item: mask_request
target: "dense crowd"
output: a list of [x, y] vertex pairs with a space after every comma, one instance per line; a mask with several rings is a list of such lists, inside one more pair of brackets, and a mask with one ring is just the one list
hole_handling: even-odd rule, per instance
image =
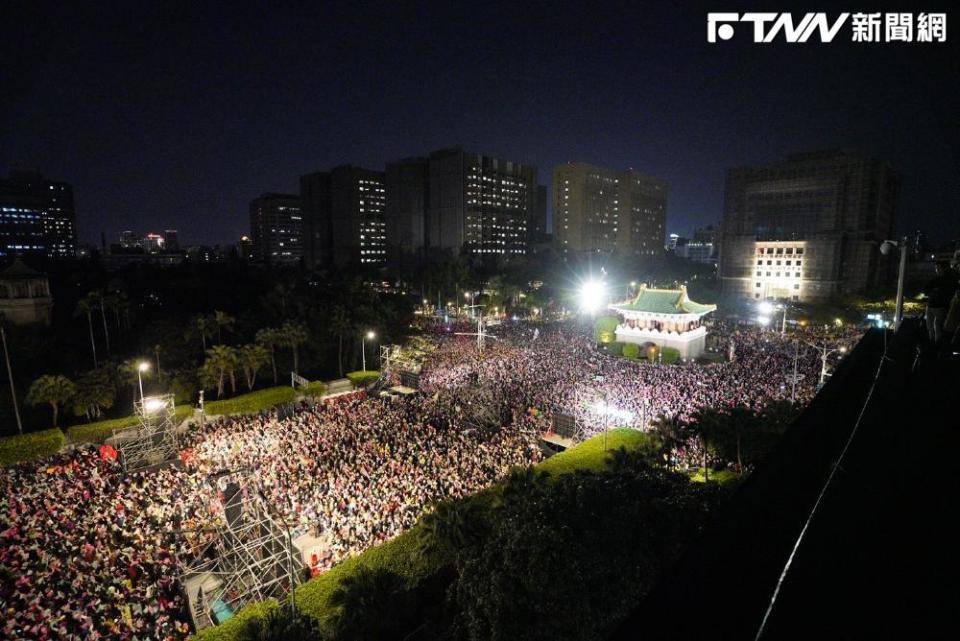
[[[92, 447], [0, 471], [0, 605], [4, 614], [0, 637], [9, 639], [183, 639], [188, 633], [186, 609], [177, 584], [178, 560], [185, 558], [188, 542], [175, 531], [201, 527], [223, 517], [221, 499], [205, 480], [219, 469], [247, 468], [269, 499], [293, 524], [311, 527], [329, 542], [329, 552], [320, 561], [321, 570], [409, 528], [433, 501], [470, 495], [505, 475], [510, 468], [539, 461], [537, 433], [549, 429], [554, 412], [573, 412], [594, 431], [611, 422], [641, 427], [658, 415], [687, 417], [700, 406], [760, 406], [772, 399], [791, 398], [794, 360], [798, 370], [797, 401], [806, 402], [812, 395], [821, 363], [816, 351], [769, 332], [717, 325], [718, 350], [733, 340], [736, 361], [710, 364], [646, 365], [597, 352], [587, 331], [570, 323], [536, 329], [518, 322], [497, 327], [481, 353], [472, 338], [441, 330], [434, 337], [435, 348], [420, 371], [422, 393], [389, 401], [361, 396], [344, 400], [301, 404], [292, 415], [280, 417], [275, 413], [215, 420], [192, 430], [182, 444], [181, 465], [126, 475], [116, 461]], [[465, 413], [470, 411], [457, 391], [491, 385], [506, 405], [506, 424], [501, 430], [463, 430]], [[598, 413], [595, 398], [618, 410], [616, 418]], [[846, 340], [832, 333], [828, 340]]]

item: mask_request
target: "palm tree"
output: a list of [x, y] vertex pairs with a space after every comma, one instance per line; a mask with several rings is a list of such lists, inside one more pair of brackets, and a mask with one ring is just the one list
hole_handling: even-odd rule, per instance
[[107, 297], [102, 290], [96, 290], [90, 293], [97, 301], [97, 306], [101, 313], [102, 323], [104, 331], [106, 352], [109, 354], [110, 350], [110, 344], [109, 331], [106, 319], [106, 308], [108, 304]]
[[235, 348], [223, 345], [217, 345], [207, 350], [207, 361], [210, 365], [217, 373], [217, 397], [222, 396], [224, 387], [225, 377], [229, 377], [232, 391], [236, 393], [236, 369], [238, 362], [237, 350]]
[[76, 395], [76, 387], [72, 381], [61, 375], [44, 375], [37, 379], [31, 384], [25, 400], [34, 407], [44, 403], [49, 404], [52, 410], [52, 419], [53, 427], [57, 427], [60, 407], [71, 400]]
[[94, 369], [98, 369], [98, 365], [94, 335], [92, 327], [92, 315], [93, 311], [96, 307], [97, 301], [89, 294], [78, 301], [74, 314], [75, 317], [85, 315], [88, 321], [88, 325], [94, 365]]
[[206, 340], [212, 337], [213, 327], [213, 321], [210, 317], [202, 315], [197, 315], [192, 319], [189, 333], [195, 335], [199, 335], [204, 353], [208, 352]]
[[255, 384], [258, 371], [270, 359], [270, 355], [267, 349], [263, 346], [254, 343], [241, 346], [237, 351], [238, 359], [244, 374], [248, 390], [252, 390]]
[[117, 368], [120, 381], [131, 386], [132, 396], [135, 400], [137, 397], [137, 389], [140, 381], [144, 378], [149, 378], [150, 373], [149, 370], [144, 371], [140, 371], [140, 364], [145, 360], [141, 358], [131, 358], [120, 363]]
[[216, 327], [217, 335], [217, 342], [222, 344], [222, 331], [231, 331], [235, 323], [235, 318], [220, 310], [216, 310], [213, 317], [213, 321]]
[[153, 352], [155, 356], [157, 377], [162, 384], [162, 375], [160, 361], [160, 355], [164, 348], [159, 344], [155, 344], [153, 347]]
[[74, 412], [76, 416], [85, 416], [89, 421], [101, 416], [102, 410], [111, 408], [115, 402], [116, 394], [116, 387], [109, 370], [104, 368], [84, 372], [76, 381], [76, 394], [73, 398]]
[[282, 343], [282, 339], [279, 330], [275, 328], [264, 328], [256, 331], [255, 342], [265, 347], [268, 351], [272, 369], [274, 386], [278, 384], [278, 378], [275, 354], [275, 349], [278, 344]]
[[338, 338], [338, 364], [339, 376], [343, 376], [344, 372], [343, 363], [343, 343], [344, 335], [349, 333], [352, 328], [347, 310], [342, 305], [338, 305], [333, 308], [331, 315], [329, 328], [332, 334]]
[[284, 343], [291, 348], [293, 363], [293, 371], [299, 374], [298, 364], [299, 346], [306, 342], [309, 337], [307, 329], [302, 323], [296, 322], [286, 322], [281, 328]]

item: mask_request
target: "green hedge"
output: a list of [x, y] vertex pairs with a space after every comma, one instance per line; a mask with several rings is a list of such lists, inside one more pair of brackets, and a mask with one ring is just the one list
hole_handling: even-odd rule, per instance
[[0, 438], [0, 465], [7, 466], [48, 456], [56, 453], [63, 447], [65, 440], [63, 432], [58, 428], [48, 429], [48, 430]]
[[622, 355], [626, 358], [632, 359], [636, 359], [639, 355], [640, 351], [640, 345], [633, 343], [625, 343], [622, 348]]
[[615, 341], [615, 331], [619, 321], [616, 316], [604, 316], [596, 319], [594, 326], [594, 338], [597, 343], [607, 344]]
[[[77, 445], [87, 443], [101, 443], [113, 434], [114, 430], [132, 426], [138, 423], [137, 415], [132, 415], [124, 417], [71, 426], [67, 431], [67, 435], [73, 444]], [[175, 408], [175, 419], [178, 424], [184, 420], [193, 413], [194, 409], [191, 405], [182, 405]]]
[[662, 358], [662, 364], [675, 364], [679, 360], [680, 356], [680, 352], [676, 348], [666, 347], [661, 348]]
[[274, 610], [279, 608], [278, 601], [271, 599], [266, 601], [249, 604], [221, 625], [208, 627], [202, 630], [192, 638], [204, 641], [233, 641], [240, 637], [247, 621], [252, 619], [265, 618]]
[[[330, 602], [330, 598], [345, 577], [356, 571], [359, 566], [389, 570], [414, 583], [430, 576], [448, 561], [435, 555], [419, 554], [420, 522], [413, 528], [382, 544], [371, 547], [359, 555], [346, 559], [331, 569], [297, 588], [295, 595], [298, 610], [329, 629], [338, 610]], [[597, 435], [572, 448], [538, 464], [535, 469], [548, 472], [554, 477], [580, 469], [602, 470], [609, 452], [618, 448], [635, 449], [647, 442], [648, 436], [632, 429], [621, 428], [608, 431], [605, 452], [603, 435]], [[235, 638], [237, 627], [230, 627], [233, 619], [222, 625], [204, 629], [192, 638], [198, 641], [224, 641]], [[462, 500], [467, 501], [480, 501], [492, 505], [502, 487], [498, 484]], [[248, 610], [254, 605], [240, 611], [246, 619]]]
[[299, 389], [299, 393], [307, 397], [314, 398], [321, 398], [326, 392], [327, 386], [324, 382], [318, 381], [314, 381]]
[[214, 415], [248, 413], [252, 413], [271, 408], [277, 405], [293, 402], [297, 393], [292, 387], [280, 386], [265, 389], [245, 394], [229, 399], [212, 401], [205, 404], [204, 412], [208, 415]]
[[380, 370], [368, 370], [364, 371], [356, 371], [347, 373], [346, 376], [355, 387], [365, 387], [371, 384], [379, 378], [380, 374]]

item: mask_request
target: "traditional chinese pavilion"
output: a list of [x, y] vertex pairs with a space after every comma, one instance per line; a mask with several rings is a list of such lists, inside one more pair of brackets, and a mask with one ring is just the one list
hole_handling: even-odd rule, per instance
[[609, 309], [618, 315], [619, 321], [616, 331], [616, 341], [646, 346], [670, 347], [678, 350], [681, 358], [697, 358], [705, 349], [706, 329], [701, 320], [707, 314], [716, 310], [716, 306], [697, 303], [689, 299], [685, 286], [675, 289], [659, 289], [649, 288], [644, 284], [633, 299], [610, 305]]

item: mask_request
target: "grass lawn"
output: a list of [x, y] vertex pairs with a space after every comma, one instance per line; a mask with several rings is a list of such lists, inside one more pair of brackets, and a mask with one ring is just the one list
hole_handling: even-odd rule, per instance
[[[715, 482], [723, 486], [741, 479], [741, 475], [731, 470], [725, 470], [713, 471], [712, 469], [709, 473], [709, 482]], [[689, 476], [692, 481], [701, 483], [705, 482], [705, 477], [703, 467], [690, 472]]]

